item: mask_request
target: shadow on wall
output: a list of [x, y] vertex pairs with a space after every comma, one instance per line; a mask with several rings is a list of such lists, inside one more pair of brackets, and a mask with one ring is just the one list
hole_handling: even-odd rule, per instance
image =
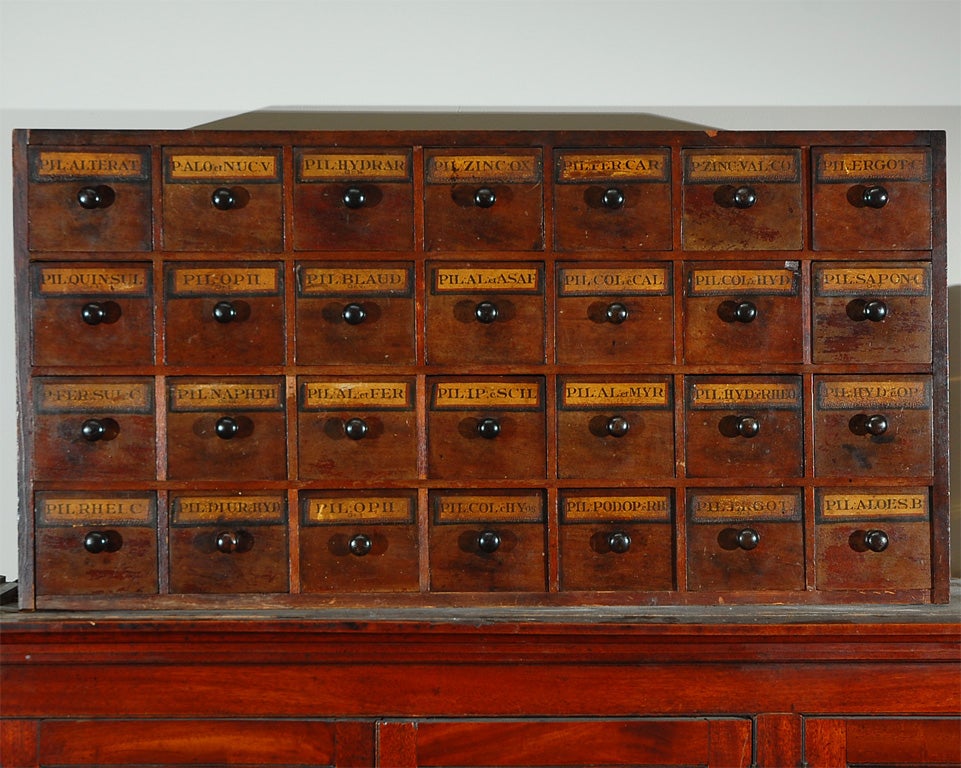
[[950, 442], [949, 447], [951, 453], [950, 460], [951, 526], [951, 550], [952, 576], [961, 577], [961, 285], [948, 286], [949, 380], [949, 402], [951, 406], [949, 413]]

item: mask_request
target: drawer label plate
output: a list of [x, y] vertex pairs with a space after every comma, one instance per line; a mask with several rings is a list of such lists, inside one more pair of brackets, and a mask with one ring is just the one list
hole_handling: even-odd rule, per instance
[[540, 269], [533, 267], [497, 268], [436, 267], [433, 270], [433, 288], [435, 293], [526, 293], [535, 294], [541, 291]]
[[896, 490], [873, 490], [869, 492], [854, 493], [841, 491], [837, 492], [825, 490], [818, 491], [817, 504], [818, 519], [825, 521], [866, 518], [875, 519], [881, 518], [902, 519], [906, 518], [927, 519], [929, 514], [929, 495], [926, 489], [900, 489]]
[[426, 179], [428, 183], [488, 182], [534, 183], [541, 181], [541, 159], [539, 153], [494, 154], [428, 155], [426, 159]]
[[495, 382], [458, 381], [434, 382], [433, 387], [433, 408], [438, 409], [461, 409], [496, 407], [518, 408], [534, 410], [541, 408], [542, 398], [542, 387], [539, 382], [529, 381], [514, 381], [503, 380]]
[[410, 179], [410, 166], [408, 153], [348, 153], [304, 152], [300, 157], [298, 165], [298, 181], [345, 181], [356, 179], [387, 181], [404, 181]]
[[303, 509], [305, 522], [309, 524], [332, 524], [357, 522], [372, 523], [397, 523], [408, 524], [414, 521], [415, 502], [411, 496], [358, 496], [311, 496], [303, 499]]
[[930, 268], [926, 266], [896, 267], [848, 267], [840, 268], [830, 267], [816, 268], [814, 278], [817, 294], [826, 296], [835, 295], [870, 294], [889, 295], [906, 295], [925, 296], [930, 295]]
[[930, 181], [931, 177], [930, 153], [926, 150], [914, 150], [906, 149], [871, 152], [825, 151], [818, 155], [816, 167], [816, 180], [820, 182], [846, 182], [868, 180]]
[[171, 411], [203, 411], [222, 408], [252, 410], [282, 410], [284, 403], [284, 387], [279, 383], [269, 380], [253, 382], [174, 382], [169, 385], [169, 402]]
[[657, 181], [666, 182], [670, 177], [670, 150], [611, 153], [600, 152], [588, 153], [560, 153], [556, 162], [558, 182], [584, 182], [609, 180], [647, 182]]
[[698, 522], [744, 521], [751, 520], [780, 521], [800, 521], [802, 516], [802, 505], [800, 491], [788, 493], [712, 492], [692, 494], [689, 504], [691, 521]]
[[172, 500], [172, 522], [179, 525], [208, 523], [222, 521], [238, 521], [260, 523], [277, 523], [284, 522], [286, 518], [286, 498], [280, 495], [207, 495], [203, 496], [175, 496]]
[[90, 380], [84, 381], [69, 380], [39, 379], [37, 383], [37, 403], [39, 413], [63, 413], [78, 412], [83, 413], [106, 412], [131, 413], [151, 413], [153, 409], [153, 384], [148, 382]]
[[668, 408], [672, 406], [671, 389], [668, 381], [632, 381], [610, 382], [568, 380], [560, 383], [561, 407], [572, 408], [616, 407], [643, 408]]
[[165, 156], [166, 166], [166, 177], [168, 181], [195, 182], [221, 182], [233, 180], [253, 182], [271, 182], [279, 180], [279, 160], [277, 154], [205, 154], [171, 153]]
[[95, 497], [79, 496], [51, 493], [43, 493], [36, 496], [36, 507], [41, 525], [55, 526], [62, 525], [125, 525], [152, 524], [155, 518], [156, 502], [154, 496], [99, 496]]
[[703, 409], [718, 408], [727, 408], [743, 405], [754, 407], [795, 409], [801, 406], [801, 388], [799, 382], [760, 382], [752, 383], [742, 382], [720, 383], [695, 381], [689, 386], [689, 399], [690, 407]]
[[148, 178], [150, 165], [147, 152], [115, 151], [91, 152], [74, 151], [40, 150], [31, 153], [31, 181], [61, 181], [87, 179], [125, 181], [143, 181]]
[[40, 295], [51, 296], [62, 296], [119, 295], [137, 297], [148, 296], [150, 292], [151, 276], [150, 268], [137, 266], [123, 267], [75, 267], [41, 266], [37, 268], [37, 287]]
[[791, 269], [699, 269], [692, 269], [689, 275], [689, 296], [738, 295], [742, 294], [757, 295], [797, 295], [799, 272]]
[[277, 267], [176, 267], [170, 268], [168, 275], [170, 292], [172, 296], [249, 295], [273, 295], [279, 292], [279, 271]]
[[407, 409], [412, 407], [413, 385], [405, 381], [307, 381], [302, 383], [302, 408], [306, 410], [322, 410], [352, 408], [375, 409]]
[[409, 267], [321, 267], [304, 265], [298, 270], [299, 280], [299, 292], [301, 296], [382, 295], [394, 295], [403, 296], [411, 294], [411, 271]]
[[743, 180], [768, 183], [791, 182], [799, 182], [800, 174], [799, 152], [795, 150], [761, 152], [739, 151], [729, 153], [714, 151], [688, 151], [684, 153], [684, 179], [686, 183], [719, 183]]
[[634, 295], [668, 295], [671, 290], [671, 271], [669, 267], [642, 267], [620, 268], [601, 267], [595, 268], [574, 268], [566, 267], [559, 270], [559, 291], [562, 296]]
[[544, 518], [544, 501], [541, 492], [526, 493], [475, 495], [448, 493], [437, 493], [432, 497], [436, 523], [519, 522], [541, 523]]
[[560, 506], [564, 522], [569, 523], [604, 521], [622, 521], [671, 522], [672, 503], [671, 496], [667, 491], [656, 495], [650, 493], [633, 495], [584, 495], [568, 493], [562, 496]]
[[819, 379], [817, 387], [819, 409], [836, 410], [870, 408], [924, 409], [930, 408], [932, 395], [931, 382], [925, 379], [848, 380], [847, 379]]

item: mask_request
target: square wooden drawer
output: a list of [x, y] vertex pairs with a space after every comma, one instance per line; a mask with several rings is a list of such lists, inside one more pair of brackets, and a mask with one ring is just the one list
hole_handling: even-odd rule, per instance
[[226, 251], [276, 252], [283, 249], [284, 219], [281, 149], [273, 148], [184, 148], [165, 148], [163, 155], [163, 219], [162, 236], [164, 249], [176, 251]]
[[478, 149], [425, 149], [425, 248], [432, 251], [523, 250], [544, 250], [543, 203], [543, 163], [541, 149], [482, 148]]
[[927, 476], [933, 472], [932, 380], [925, 376], [823, 376], [815, 377], [815, 410], [814, 414], [815, 448], [815, 474], [828, 477], [899, 476]]
[[28, 246], [31, 251], [96, 251], [101, 252], [148, 251], [152, 248], [151, 173], [150, 150], [142, 147], [88, 147], [54, 147], [32, 148], [28, 151], [29, 177], [27, 201], [29, 211]]
[[380, 490], [376, 491], [306, 491], [301, 493], [300, 565], [302, 588], [308, 592], [392, 592], [417, 591], [419, 583], [417, 496], [415, 491]]
[[563, 376], [558, 379], [557, 454], [559, 478], [625, 479], [673, 477], [675, 472], [673, 387], [670, 377], [580, 376]]
[[544, 379], [540, 377], [432, 377], [427, 379], [430, 395], [430, 409], [428, 415], [428, 477], [443, 479], [480, 479], [541, 478], [546, 476], [546, 424], [544, 396]]
[[546, 553], [545, 503], [543, 491], [535, 490], [458, 491], [454, 490], [434, 490], [429, 497], [431, 518], [429, 531], [431, 590], [440, 592], [543, 591], [546, 587]]
[[605, 362], [619, 364], [674, 363], [674, 298], [672, 294], [673, 268], [671, 263], [617, 263], [561, 262], [557, 269], [556, 362], [563, 364], [596, 364]]
[[800, 590], [804, 588], [805, 574], [803, 523], [803, 505], [801, 491], [778, 487], [769, 489], [697, 489], [688, 492], [687, 564], [689, 590]]
[[241, 593], [286, 592], [288, 587], [287, 499], [284, 492], [257, 491], [240, 493], [228, 490], [174, 492], [170, 498], [170, 588], [173, 593]]
[[932, 357], [932, 317], [931, 264], [927, 262], [851, 262], [817, 263], [812, 266], [812, 355], [815, 363], [911, 363], [930, 364]]
[[684, 351], [686, 363], [757, 364], [761, 362], [801, 363], [803, 359], [803, 317], [800, 284], [800, 262], [782, 262], [782, 266], [768, 262], [697, 263], [685, 265], [684, 294]]
[[54, 480], [148, 480], [156, 478], [156, 434], [153, 380], [142, 378], [87, 377], [41, 377], [33, 381], [35, 409], [33, 462], [37, 479]]
[[413, 195], [410, 150], [338, 148], [294, 148], [296, 179], [293, 194], [293, 238], [295, 250], [343, 251], [348, 250], [410, 250], [413, 246]]
[[415, 339], [414, 267], [411, 262], [376, 262], [330, 263], [306, 262], [297, 265], [296, 328], [296, 357], [299, 364], [413, 364], [416, 358]]
[[611, 150], [560, 150], [555, 154], [554, 221], [554, 241], [558, 251], [644, 250], [671, 250], [673, 245], [672, 227], [670, 150], [665, 148]]
[[154, 492], [108, 492], [94, 491], [50, 491], [37, 493], [34, 500], [36, 520], [36, 586], [38, 595], [155, 594], [158, 590], [158, 562], [156, 498]]
[[241, 266], [226, 264], [168, 264], [165, 268], [165, 296], [166, 362], [171, 365], [211, 365], [219, 366], [281, 365], [285, 359], [285, 329], [283, 268], [277, 262], [248, 262]]
[[817, 250], [927, 250], [932, 244], [932, 163], [930, 149], [918, 147], [828, 147], [812, 149], [813, 179], [812, 191], [813, 247]]
[[560, 581], [562, 589], [571, 591], [646, 590], [670, 590], [674, 588], [674, 536], [673, 525], [674, 505], [672, 492], [666, 489], [595, 489], [565, 490], [560, 492]]
[[231, 377], [227, 378], [168, 379], [167, 448], [167, 475], [170, 480], [284, 480], [287, 476], [286, 433], [286, 391], [284, 379], [280, 377]]
[[410, 378], [355, 379], [303, 377], [299, 379], [298, 438], [299, 474], [302, 479], [318, 479], [335, 478], [365, 480], [380, 479], [415, 479], [418, 475], [417, 422], [415, 408], [415, 381]]
[[686, 467], [688, 477], [729, 477], [747, 473], [759, 477], [801, 477], [804, 469], [802, 388], [800, 376], [692, 376], [686, 378]]
[[154, 359], [153, 279], [151, 265], [142, 263], [98, 263], [54, 262], [31, 265], [31, 286], [33, 318], [33, 364], [40, 366], [96, 366], [151, 365]]
[[758, 250], [801, 250], [804, 213], [801, 190], [800, 151], [795, 149], [713, 149], [689, 149], [682, 151], [683, 171], [681, 234], [683, 249], [693, 251]]
[[925, 487], [854, 488], [819, 488], [815, 495], [816, 513], [815, 562], [818, 589], [930, 589], [931, 583], [930, 490]]
[[542, 262], [435, 263], [428, 263], [429, 288], [426, 299], [426, 341], [427, 363], [435, 365], [463, 365], [473, 363], [543, 363], [545, 359], [544, 267]]

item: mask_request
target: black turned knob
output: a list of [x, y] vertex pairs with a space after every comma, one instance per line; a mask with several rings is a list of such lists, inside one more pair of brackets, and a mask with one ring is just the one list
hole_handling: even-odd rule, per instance
[[239, 317], [238, 309], [229, 301], [221, 301], [216, 303], [212, 311], [212, 316], [218, 323], [225, 324], [236, 321]]
[[501, 538], [496, 532], [488, 530], [479, 534], [477, 540], [477, 546], [480, 551], [488, 554], [496, 551], [501, 546]]
[[218, 210], [225, 211], [230, 210], [236, 207], [238, 202], [237, 198], [232, 189], [223, 187], [214, 190], [211, 196], [211, 201], [214, 207]]
[[345, 322], [350, 325], [358, 325], [364, 322], [368, 314], [362, 305], [352, 303], [345, 306], [342, 312], [342, 317]]
[[474, 205], [481, 208], [490, 208], [496, 203], [496, 196], [494, 190], [489, 188], [479, 188], [474, 195]]
[[477, 423], [476, 430], [481, 437], [487, 439], [495, 439], [500, 433], [501, 428], [499, 422], [493, 418], [487, 417], [482, 419]]
[[887, 203], [889, 199], [888, 191], [882, 185], [873, 185], [864, 188], [861, 199], [864, 205], [871, 208], [878, 209], [883, 208]]
[[887, 317], [888, 309], [884, 301], [880, 300], [858, 300], [857, 303], [855, 316], [859, 319], [866, 320], [873, 322], [881, 322]]
[[883, 435], [888, 429], [889, 423], [886, 417], [882, 414], [857, 414], [849, 421], [849, 428], [854, 434], [877, 436]]
[[745, 185], [733, 189], [731, 196], [731, 203], [735, 208], [742, 209], [747, 209], [753, 207], [757, 200], [757, 194], [753, 187]]
[[354, 555], [360, 557], [367, 555], [372, 550], [372, 540], [367, 536], [363, 534], [359, 534], [352, 537], [349, 542], [349, 551]]
[[115, 302], [109, 301], [104, 302], [90, 302], [84, 305], [81, 309], [81, 318], [85, 324], [93, 326], [115, 322], [120, 317], [121, 313], [120, 307]]
[[619, 416], [614, 416], [607, 421], [606, 426], [606, 433], [610, 436], [617, 438], [625, 436], [628, 432], [630, 428], [630, 424], [626, 418]]
[[759, 433], [760, 427], [760, 423], [758, 419], [754, 417], [746, 417], [738, 417], [735, 422], [736, 432], [738, 436], [749, 438], [755, 437]]
[[622, 554], [629, 551], [631, 544], [631, 538], [626, 532], [615, 532], [608, 535], [607, 543], [611, 551], [618, 554]]
[[347, 420], [344, 424], [344, 430], [347, 437], [352, 440], [360, 440], [368, 434], [369, 428], [363, 419], [355, 417]]
[[617, 188], [608, 188], [602, 195], [600, 201], [602, 206], [611, 210], [621, 209], [625, 202], [625, 197], [623, 191]]
[[624, 304], [616, 302], [609, 305], [605, 311], [605, 320], [612, 324], [619, 325], [628, 319], [629, 315], [629, 310]]
[[366, 205], [367, 199], [365, 194], [360, 188], [352, 187], [346, 190], [342, 198], [342, 201], [345, 207], [349, 209], [358, 209]]
[[499, 311], [496, 305], [491, 302], [485, 301], [478, 304], [475, 308], [475, 317], [477, 321], [483, 324], [490, 324], [496, 321], [499, 315]]
[[241, 426], [238, 420], [232, 417], [225, 416], [218, 419], [215, 425], [215, 433], [219, 439], [229, 440], [237, 436], [240, 432]]
[[119, 550], [122, 546], [122, 538], [118, 532], [109, 530], [107, 531], [92, 531], [86, 534], [83, 541], [84, 548], [88, 553], [97, 554], [104, 552], [114, 552]]
[[887, 549], [889, 542], [889, 538], [884, 530], [875, 529], [864, 532], [863, 537], [863, 541], [864, 545], [868, 550], [879, 553]]
[[739, 548], [747, 551], [755, 549], [760, 544], [760, 538], [758, 533], [753, 529], [747, 528], [737, 532], [735, 540]]
[[227, 531], [221, 532], [216, 535], [215, 542], [216, 549], [220, 552], [226, 554], [247, 552], [253, 545], [253, 536], [244, 530], [239, 531]]
[[81, 434], [83, 438], [89, 442], [107, 441], [116, 437], [119, 431], [119, 426], [113, 419], [87, 419], [81, 426]]
[[94, 187], [86, 186], [77, 191], [77, 201], [80, 207], [87, 210], [101, 209], [109, 207], [114, 200], [114, 194], [113, 189], [108, 186], [101, 185]]
[[725, 322], [732, 323], [749, 323], [755, 320], [758, 314], [757, 306], [752, 302], [746, 300], [741, 302], [730, 301], [726, 301], [721, 304], [719, 308], [718, 314]]

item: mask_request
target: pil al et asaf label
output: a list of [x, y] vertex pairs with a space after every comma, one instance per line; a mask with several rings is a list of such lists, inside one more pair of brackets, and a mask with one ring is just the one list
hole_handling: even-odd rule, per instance
[[800, 380], [793, 378], [773, 381], [759, 381], [755, 382], [741, 381], [724, 382], [695, 380], [689, 383], [688, 394], [689, 407], [697, 409], [728, 408], [744, 405], [755, 407], [793, 409], [800, 407], [801, 401], [801, 389]]
[[464, 409], [493, 407], [535, 410], [541, 408], [542, 398], [542, 385], [540, 381], [501, 379], [497, 381], [437, 381], [432, 384], [432, 406], [437, 409]]
[[689, 503], [690, 519], [695, 522], [748, 521], [797, 521], [801, 519], [802, 505], [800, 491], [763, 493], [727, 491], [723, 492], [699, 492], [692, 494]]
[[349, 296], [353, 295], [376, 296], [409, 296], [412, 291], [411, 268], [407, 266], [325, 266], [303, 265], [298, 269], [299, 285], [299, 295], [304, 296]]
[[542, 492], [536, 491], [527, 493], [483, 494], [451, 493], [439, 492], [432, 496], [434, 514], [436, 523], [517, 522], [542, 522], [544, 518], [544, 501]]
[[927, 379], [876, 379], [872, 380], [826, 377], [817, 381], [817, 392], [818, 406], [824, 410], [838, 410], [870, 408], [926, 409], [931, 406], [932, 398], [931, 381]]
[[410, 154], [404, 152], [359, 153], [305, 151], [299, 155], [298, 166], [298, 180], [304, 182], [364, 180], [379, 181], [404, 181], [410, 179]]
[[630, 296], [667, 295], [671, 290], [671, 268], [666, 266], [616, 268], [614, 267], [563, 267], [558, 270], [559, 293], [563, 296], [587, 296], [610, 295]]
[[903, 489], [873, 489], [855, 493], [843, 491], [821, 490], [817, 494], [817, 518], [823, 521], [889, 518], [890, 519], [927, 519], [929, 515], [929, 494], [927, 489], [907, 488]]
[[104, 495], [91, 496], [67, 494], [53, 492], [37, 494], [35, 505], [40, 525], [51, 526], [100, 525], [149, 525], [155, 520], [156, 500], [154, 496], [145, 494], [141, 495], [110, 496]]
[[172, 500], [172, 521], [176, 524], [200, 524], [224, 521], [233, 521], [251, 523], [278, 523], [286, 520], [286, 498], [280, 494], [240, 495], [225, 495], [211, 494], [207, 495], [174, 496]]
[[433, 277], [432, 286], [435, 294], [452, 293], [520, 293], [535, 294], [541, 291], [541, 270], [537, 267], [518, 266], [514, 267], [503, 266], [495, 268], [479, 267], [455, 267], [434, 267], [432, 271]]
[[925, 296], [930, 295], [930, 269], [929, 265], [907, 266], [872, 266], [818, 267], [814, 269], [814, 281], [816, 293], [821, 296], [863, 294]]
[[688, 150], [683, 153], [684, 163], [684, 183], [722, 183], [738, 181], [750, 181], [768, 183], [798, 182], [800, 177], [800, 153], [796, 150], [740, 150], [728, 152], [705, 150]]
[[930, 152], [926, 149], [881, 149], [874, 152], [838, 150], [824, 150], [817, 154], [816, 167], [816, 181], [821, 182], [846, 182], [867, 180], [918, 181], [931, 181], [931, 161]]
[[84, 267], [76, 266], [66, 267], [44, 265], [36, 268], [36, 287], [40, 296], [118, 296], [141, 297], [149, 295], [151, 283], [150, 267], [132, 266], [117, 267], [99, 266]]
[[168, 152], [165, 157], [166, 180], [172, 182], [227, 182], [232, 181], [255, 182], [271, 182], [278, 181], [280, 177], [279, 152], [249, 153], [233, 153], [205, 154], [185, 152]]
[[411, 523], [414, 519], [415, 501], [411, 496], [365, 495], [312, 495], [305, 498], [302, 503], [305, 522], [309, 524], [368, 523]]
[[301, 398], [302, 408], [306, 410], [322, 410], [347, 408], [380, 409], [409, 409], [412, 405], [413, 383], [406, 381], [373, 381], [312, 380], [301, 383]]
[[89, 413], [94, 412], [149, 413], [153, 411], [153, 383], [146, 381], [133, 381], [102, 379], [71, 379], [48, 378], [36, 380], [36, 401], [39, 413], [57, 413], [72, 412]]
[[225, 408], [249, 410], [282, 410], [284, 403], [285, 386], [278, 381], [271, 379], [261, 379], [254, 381], [206, 381], [202, 382], [175, 380], [167, 386], [170, 411], [202, 411]]
[[503, 154], [485, 153], [466, 153], [453, 155], [429, 153], [426, 158], [426, 182], [433, 183], [505, 182], [512, 183], [535, 183], [541, 180], [542, 173], [540, 152], [516, 152]]
[[618, 152], [560, 152], [556, 160], [557, 181], [562, 182], [584, 182], [612, 180], [630, 182], [667, 182], [670, 177], [670, 150], [642, 150]]
[[31, 181], [41, 181], [94, 180], [101, 181], [143, 181], [149, 179], [149, 153], [145, 150], [105, 150], [97, 151], [41, 150], [31, 150], [30, 159]]
[[688, 296], [738, 295], [742, 294], [759, 295], [796, 295], [798, 291], [799, 269], [729, 269], [695, 268], [689, 272]]
[[670, 522], [673, 504], [670, 493], [645, 491], [634, 494], [588, 494], [576, 492], [566, 492], [561, 495], [560, 508], [563, 522], [568, 523], [607, 521], [617, 521]]
[[639, 381], [607, 381], [561, 380], [559, 389], [562, 407], [571, 408], [594, 408], [615, 407], [638, 408], [670, 408], [672, 403], [671, 388], [667, 380]]
[[278, 293], [280, 284], [279, 270], [278, 266], [268, 266], [256, 267], [252, 266], [238, 267], [217, 266], [205, 267], [177, 267], [168, 268], [169, 292], [177, 297], [221, 295], [272, 295]]

